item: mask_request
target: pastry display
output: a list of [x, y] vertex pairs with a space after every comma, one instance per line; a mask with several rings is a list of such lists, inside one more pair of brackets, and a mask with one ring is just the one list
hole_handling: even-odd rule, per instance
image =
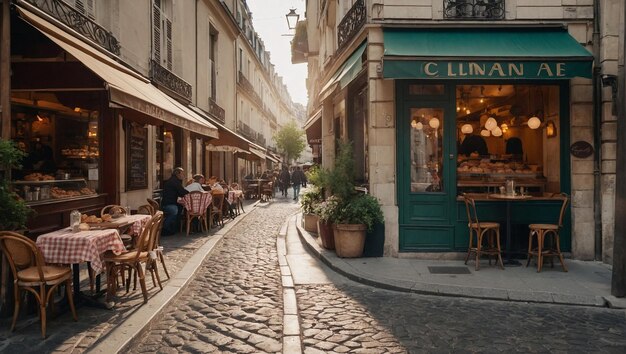
[[103, 219], [94, 215], [81, 214], [81, 222], [84, 223], [92, 223], [90, 224], [97, 223], [102, 223], [103, 221]]
[[25, 176], [24, 175], [24, 180], [27, 181], [44, 181], [55, 180], [55, 177], [51, 175], [48, 175], [40, 173], [32, 173]]

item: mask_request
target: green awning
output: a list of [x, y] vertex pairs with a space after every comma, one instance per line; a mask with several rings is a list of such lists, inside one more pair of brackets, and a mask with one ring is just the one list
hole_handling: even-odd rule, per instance
[[363, 42], [351, 55], [333, 75], [330, 80], [326, 83], [320, 92], [321, 93], [327, 90], [331, 87], [338, 83], [341, 89], [345, 87], [361, 72], [363, 64], [362, 60], [362, 56], [364, 52], [368, 42]]
[[385, 28], [384, 33], [383, 77], [388, 78], [454, 79], [569, 79], [575, 77], [591, 78], [593, 55], [577, 42], [566, 30], [557, 28], [539, 29], [518, 28], [510, 29], [479, 28], [411, 29]]

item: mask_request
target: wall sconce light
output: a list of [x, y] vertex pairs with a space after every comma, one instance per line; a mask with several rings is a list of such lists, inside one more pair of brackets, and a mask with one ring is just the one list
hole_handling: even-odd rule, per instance
[[551, 120], [546, 123], [546, 133], [547, 137], [551, 138], [557, 136], [557, 129], [555, 124], [554, 121]]
[[539, 128], [541, 124], [541, 120], [538, 117], [534, 116], [528, 120], [528, 127], [533, 130]]

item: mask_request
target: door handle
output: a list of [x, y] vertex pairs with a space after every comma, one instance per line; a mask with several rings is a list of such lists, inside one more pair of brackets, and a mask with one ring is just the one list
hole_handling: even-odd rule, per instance
[[452, 159], [450, 160], [454, 159], [454, 154], [449, 154], [449, 159]]

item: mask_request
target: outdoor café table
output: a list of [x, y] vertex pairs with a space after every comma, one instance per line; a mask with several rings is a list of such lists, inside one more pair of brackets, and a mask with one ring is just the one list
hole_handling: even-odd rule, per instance
[[103, 265], [100, 256], [107, 251], [111, 251], [116, 254], [120, 254], [125, 251], [124, 245], [117, 229], [106, 229], [72, 232], [70, 228], [64, 228], [53, 232], [41, 235], [37, 238], [36, 243], [47, 263], [58, 264], [73, 264], [73, 282], [75, 299], [80, 299], [79, 263], [88, 262], [97, 275], [102, 271]]
[[241, 190], [234, 190], [230, 189], [228, 193], [228, 201], [231, 205], [232, 204], [236, 201], [236, 199], [240, 198], [243, 193], [243, 191]]
[[512, 260], [511, 239], [511, 203], [514, 202], [525, 201], [533, 198], [529, 195], [517, 195], [495, 194], [489, 194], [489, 199], [502, 200], [506, 202], [506, 258], [504, 263], [510, 265], [522, 265], [513, 259]]
[[182, 205], [187, 210], [197, 211], [200, 210], [206, 210], [209, 206], [212, 200], [212, 192], [200, 192], [200, 198], [193, 198], [194, 193], [190, 193], [178, 198], [178, 203]]
[[120, 217], [116, 219], [112, 219], [110, 222], [94, 223], [89, 224], [92, 230], [99, 229], [117, 229], [120, 234], [126, 233], [134, 238], [140, 235], [142, 230], [144, 227], [152, 217], [151, 215], [143, 214], [137, 214], [133, 215], [127, 215]]

